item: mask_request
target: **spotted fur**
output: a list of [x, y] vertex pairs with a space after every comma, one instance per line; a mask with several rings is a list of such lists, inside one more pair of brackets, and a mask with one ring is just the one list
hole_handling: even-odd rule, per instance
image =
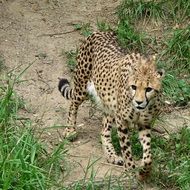
[[[121, 49], [117, 42], [116, 37], [112, 32], [97, 32], [90, 35], [81, 46], [78, 55], [74, 78], [74, 87], [71, 88], [67, 79], [61, 79], [59, 83], [59, 89], [63, 96], [68, 99], [71, 99], [71, 102], [67, 124], [74, 127], [76, 123], [77, 112], [79, 105], [87, 98], [88, 90], [91, 93], [96, 95], [103, 106], [104, 107], [105, 115], [103, 119], [103, 127], [101, 135], [103, 149], [107, 158], [108, 162], [121, 165], [124, 165], [126, 170], [136, 168], [131, 151], [131, 143], [129, 139], [129, 125], [134, 124], [138, 126], [139, 132], [139, 139], [143, 149], [143, 157], [141, 163], [141, 169], [139, 173], [140, 177], [143, 178], [149, 174], [151, 167], [152, 160], [151, 149], [151, 124], [158, 114], [160, 108], [161, 80], [163, 76], [163, 72], [156, 69], [155, 60], [154, 56], [145, 57], [136, 53], [127, 54]], [[121, 157], [117, 155], [111, 142], [111, 131], [113, 124], [116, 124], [121, 147], [122, 155]], [[88, 85], [92, 83], [92, 87]]]

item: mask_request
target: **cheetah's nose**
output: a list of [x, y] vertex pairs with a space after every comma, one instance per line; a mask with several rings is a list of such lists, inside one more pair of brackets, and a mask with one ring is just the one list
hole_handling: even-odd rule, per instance
[[143, 101], [142, 101], [134, 101], [139, 105], [143, 103]]

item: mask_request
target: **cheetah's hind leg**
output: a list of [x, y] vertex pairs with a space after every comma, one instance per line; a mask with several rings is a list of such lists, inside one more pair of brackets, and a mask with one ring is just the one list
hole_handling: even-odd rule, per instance
[[80, 105], [86, 98], [86, 84], [82, 85], [78, 85], [77, 87], [73, 88], [71, 88], [69, 83], [67, 79], [60, 79], [58, 86], [58, 88], [62, 95], [67, 99], [71, 100], [67, 122], [66, 127], [62, 135], [63, 135], [63, 137], [68, 139], [71, 140], [75, 139], [77, 135], [76, 129], [75, 128], [78, 109]]

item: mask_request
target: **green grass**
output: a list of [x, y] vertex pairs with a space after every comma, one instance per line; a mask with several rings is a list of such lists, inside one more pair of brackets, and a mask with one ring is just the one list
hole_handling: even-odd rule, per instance
[[73, 72], [77, 63], [76, 58], [78, 52], [76, 51], [71, 51], [73, 50], [66, 52], [65, 53], [67, 59], [66, 64], [68, 68], [70, 71], [71, 72]]
[[112, 30], [111, 26], [107, 23], [106, 22], [97, 20], [97, 27], [99, 31], [104, 31], [104, 32]]
[[163, 57], [164, 55], [167, 59], [168, 66], [165, 66], [169, 69], [167, 70], [172, 70], [172, 72], [176, 72], [180, 77], [181, 74], [182, 76], [181, 71], [183, 71], [183, 73], [190, 73], [190, 53], [189, 55], [190, 49], [190, 37], [189, 39], [190, 33], [190, 26], [188, 26], [182, 29], [177, 29], [173, 31], [171, 38], [169, 38], [166, 42], [166, 48], [163, 52]]
[[177, 133], [173, 134], [171, 134], [169, 139], [159, 138], [155, 136], [152, 141], [153, 153], [155, 161], [154, 164], [154, 173], [152, 179], [157, 185], [162, 186], [164, 186], [161, 188], [180, 189], [185, 190], [189, 189], [190, 185], [190, 175], [189, 171], [190, 167], [190, 155], [189, 151], [190, 145], [190, 130], [189, 128], [185, 128], [183, 129]]
[[178, 0], [174, 1], [170, 0], [171, 1], [166, 1], [166, 5], [167, 5], [169, 10], [170, 10], [171, 19], [176, 23], [178, 23], [183, 22], [188, 23], [188, 21], [190, 18], [190, 2], [187, 0]]
[[59, 179], [63, 169], [61, 164], [65, 157], [66, 151], [65, 146], [65, 142], [62, 143], [56, 148], [51, 152], [47, 152], [45, 148], [35, 136], [38, 132], [33, 128], [31, 126], [31, 121], [27, 119], [19, 117], [18, 110], [24, 106], [14, 91], [14, 87], [16, 83], [20, 82], [18, 76], [24, 73], [21, 73], [13, 79], [10, 78], [11, 74], [9, 72], [9, 76], [5, 78], [2, 82], [0, 86], [0, 147], [1, 145], [0, 154], [0, 189], [4, 190], [13, 189], [47, 189], [54, 186], [55, 181]]
[[145, 19], [153, 19], [156, 21], [165, 18], [167, 13], [163, 6], [163, 1], [144, 1], [124, 0], [118, 8], [117, 12], [119, 17], [119, 20], [123, 21], [125, 20], [129, 20], [133, 23], [139, 21], [139, 18], [142, 22]]
[[190, 86], [188, 82], [186, 80], [178, 78], [173, 75], [168, 73], [165, 77], [165, 78], [163, 82], [164, 93], [165, 97], [171, 100], [173, 104], [179, 106], [183, 106], [187, 105], [187, 104], [190, 100]]
[[121, 4], [118, 6], [117, 13], [120, 21], [121, 20], [128, 20], [132, 23], [134, 24], [140, 22], [146, 23], [150, 21], [153, 24], [160, 22], [172, 23], [176, 23], [185, 22], [189, 19], [190, 15], [189, 11], [190, 7], [190, 2], [187, 0], [178, 0], [174, 1], [170, 0], [167, 1], [163, 0], [158, 1], [152, 0], [148, 1], [138, 0], [139, 1], [131, 0], [123, 0]]
[[91, 23], [77, 23], [79, 24], [74, 24], [74, 28], [75, 30], [79, 30], [81, 35], [85, 36], [86, 37], [87, 37], [92, 34], [92, 28], [90, 24]]
[[118, 24], [116, 31], [119, 42], [121, 46], [131, 51], [136, 51], [143, 52], [144, 46], [145, 34], [141, 33], [140, 34], [137, 30], [136, 32], [135, 28], [126, 20], [122, 21]]

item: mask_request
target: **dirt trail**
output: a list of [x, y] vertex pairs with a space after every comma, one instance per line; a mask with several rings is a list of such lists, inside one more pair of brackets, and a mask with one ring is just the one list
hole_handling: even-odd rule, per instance
[[[22, 79], [27, 80], [16, 87], [18, 94], [22, 97], [26, 104], [26, 109], [22, 110], [22, 114], [26, 117], [30, 118], [36, 126], [43, 128], [48, 127], [64, 125], [68, 110], [69, 103], [64, 100], [57, 89], [58, 77], [65, 76], [69, 76], [65, 63], [66, 59], [63, 52], [73, 50], [80, 45], [80, 40], [84, 38], [77, 32], [72, 32], [62, 35], [53, 35], [52, 37], [43, 34], [54, 34], [71, 31], [73, 30], [73, 24], [80, 23], [90, 23], [95, 29], [97, 19], [109, 21], [109, 23], [115, 23], [115, 19], [114, 10], [121, 1], [113, 0], [103, 1], [99, 0], [95, 1], [91, 0], [82, 1], [80, 4], [78, 0], [67, 0], [63, 1], [55, 0], [44, 0], [40, 1], [36, 0], [0, 0], [0, 54], [5, 60], [5, 64], [8, 70], [12, 69], [17, 67], [17, 72], [22, 70], [32, 63], [33, 63], [23, 76]], [[84, 176], [84, 171], [90, 159], [99, 159], [96, 165], [97, 173], [97, 177], [104, 177], [107, 172], [114, 168], [114, 175], [120, 174], [122, 169], [118, 167], [110, 166], [103, 157], [99, 136], [101, 129], [101, 120], [97, 117], [89, 118], [88, 111], [90, 107], [88, 103], [80, 107], [78, 118], [79, 131], [78, 140], [73, 143], [69, 152], [71, 164], [73, 168], [72, 175], [68, 177], [68, 181], [80, 179]], [[45, 131], [42, 136], [42, 142], [47, 143], [50, 148], [61, 141], [60, 135], [61, 131], [54, 130]], [[184, 113], [189, 117], [189, 111]], [[172, 119], [174, 126], [176, 126], [176, 122]], [[183, 119], [181, 124], [188, 121]], [[170, 130], [173, 130], [173, 126]]]
[[[73, 50], [80, 45], [80, 40], [84, 38], [77, 32], [72, 32], [62, 35], [55, 35], [51, 37], [45, 34], [54, 34], [71, 31], [73, 30], [73, 24], [82, 23], [90, 23], [95, 28], [97, 19], [106, 20], [108, 17], [110, 22], [114, 22], [114, 11], [119, 1], [110, 0], [105, 2], [89, 0], [80, 2], [76, 0], [58, 1], [54, 0], [50, 1], [46, 0], [42, 1], [32, 0], [10, 0], [0, 4], [0, 54], [5, 59], [5, 63], [8, 70], [18, 67], [17, 72], [21, 71], [30, 64], [33, 63], [23, 76], [22, 79], [27, 80], [16, 87], [17, 92], [23, 99], [26, 104], [26, 109], [21, 111], [24, 116], [30, 118], [33, 122], [35, 126], [43, 128], [48, 127], [64, 125], [68, 110], [69, 102], [65, 101], [57, 90], [58, 78], [59, 77], [68, 75], [65, 56], [63, 52]], [[98, 170], [98, 177], [103, 177], [112, 168], [104, 160], [99, 137], [101, 121], [95, 117], [90, 119], [87, 109], [88, 103], [80, 108], [78, 117], [79, 133], [78, 140], [71, 144], [70, 157], [72, 176], [68, 177], [68, 181], [81, 179], [84, 175], [88, 162], [93, 160], [100, 159], [96, 167]], [[50, 148], [61, 141], [60, 134], [63, 131], [54, 129], [43, 132], [42, 137], [42, 142], [47, 143]], [[121, 169], [120, 167], [117, 172], [120, 173]]]

